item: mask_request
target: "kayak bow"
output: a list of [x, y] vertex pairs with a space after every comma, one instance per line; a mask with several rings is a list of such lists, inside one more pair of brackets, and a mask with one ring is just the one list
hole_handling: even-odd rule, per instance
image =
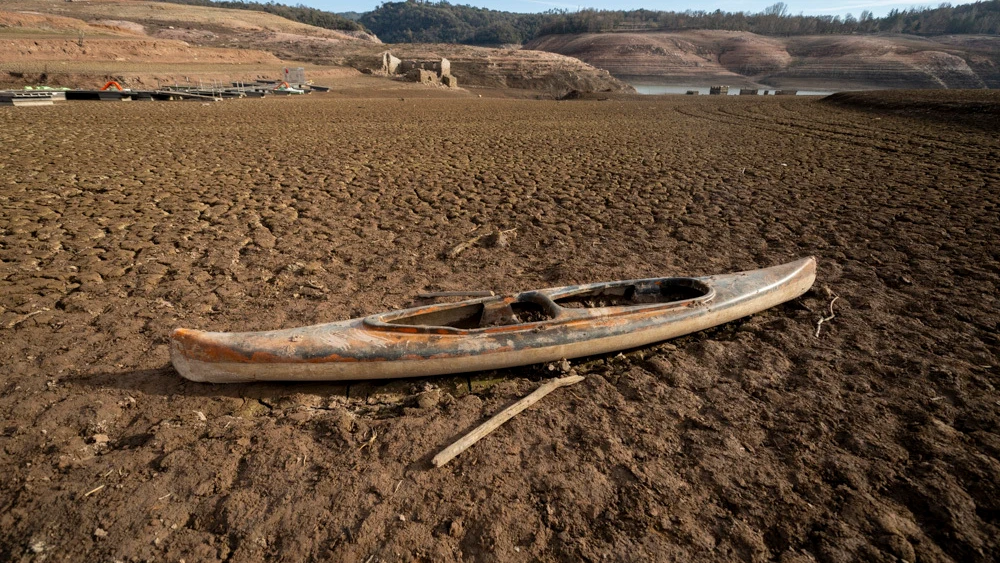
[[719, 325], [758, 312], [800, 296], [810, 288], [815, 280], [816, 260], [812, 256], [791, 263], [758, 270], [716, 276], [643, 279], [560, 287], [444, 304], [436, 304], [331, 323], [275, 331], [231, 333], [176, 329], [171, 336], [171, 360], [181, 376], [194, 381], [213, 382], [354, 380], [431, 376], [512, 367], [594, 355], [643, 346]]

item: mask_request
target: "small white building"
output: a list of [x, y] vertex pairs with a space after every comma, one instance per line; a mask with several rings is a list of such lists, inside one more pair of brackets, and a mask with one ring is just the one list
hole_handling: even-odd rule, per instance
[[303, 67], [291, 68], [286, 67], [284, 70], [284, 75], [283, 80], [290, 85], [299, 85], [306, 84], [305, 71]]

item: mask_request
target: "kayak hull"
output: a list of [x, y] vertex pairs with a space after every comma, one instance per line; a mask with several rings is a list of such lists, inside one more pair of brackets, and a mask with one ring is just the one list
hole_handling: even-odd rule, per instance
[[[276, 331], [229, 333], [176, 329], [171, 338], [171, 360], [182, 377], [199, 382], [310, 381], [364, 380], [430, 376], [506, 368], [600, 354], [639, 347], [703, 330], [758, 312], [800, 296], [813, 285], [817, 261], [811, 257], [775, 267], [732, 274], [694, 278], [655, 278], [556, 288], [411, 309], [345, 321]], [[677, 300], [669, 295], [678, 287], [684, 291]], [[533, 314], [539, 319], [523, 321]], [[501, 320], [490, 323], [492, 315]]]

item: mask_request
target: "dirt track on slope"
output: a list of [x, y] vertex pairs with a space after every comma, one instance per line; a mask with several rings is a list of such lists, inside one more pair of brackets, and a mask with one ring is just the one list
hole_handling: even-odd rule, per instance
[[[733, 561], [987, 561], [999, 559], [1000, 453], [998, 380], [1000, 144], [994, 130], [796, 98], [699, 97], [569, 102], [477, 99], [349, 98], [333, 95], [219, 103], [79, 104], [0, 110], [0, 362], [0, 560], [373, 561]], [[428, 464], [440, 449], [553, 374], [544, 366], [475, 375], [377, 384], [204, 385], [183, 381], [168, 364], [166, 337], [177, 326], [222, 330], [260, 330], [336, 320], [410, 305], [421, 290], [518, 289], [661, 275], [701, 275], [767, 266], [808, 254], [820, 259], [815, 289], [791, 303], [712, 330], [624, 354], [572, 362], [587, 381], [553, 394], [440, 470]], [[451, 260], [443, 252], [488, 228], [517, 229], [510, 247], [474, 246]], [[815, 330], [836, 294], [835, 318]]]

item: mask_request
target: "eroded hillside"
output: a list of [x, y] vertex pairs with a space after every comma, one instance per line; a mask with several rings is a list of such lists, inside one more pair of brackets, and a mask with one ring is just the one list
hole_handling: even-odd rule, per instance
[[49, 0], [14, 0], [3, 4], [0, 13], [0, 87], [40, 84], [95, 87], [107, 79], [122, 80], [134, 86], [151, 86], [164, 82], [249, 80], [261, 76], [276, 77], [284, 61], [273, 54], [267, 45], [290, 40], [305, 42], [375, 43], [378, 39], [366, 34], [335, 31], [305, 25], [268, 14], [157, 3], [114, 0], [96, 0], [83, 3], [71, 3]]
[[549, 51], [572, 56], [609, 71], [614, 76], [630, 81], [686, 83], [724, 81], [734, 84], [760, 84], [779, 87], [898, 88], [1000, 88], [1000, 38], [980, 36], [951, 36], [935, 38], [921, 38], [909, 36], [831, 36], [767, 37], [745, 32], [693, 31], [676, 33], [620, 33], [553, 35], [540, 38], [528, 44], [525, 48]]
[[179, 39], [218, 37], [231, 40], [246, 36], [263, 39], [277, 35], [291, 35], [347, 41], [379, 41], [373, 35], [363, 32], [352, 32], [326, 29], [296, 22], [267, 13], [245, 10], [235, 10], [133, 0], [89, 0], [85, 2], [66, 2], [62, 0], [5, 0], [3, 6], [5, 11], [61, 17], [79, 20], [98, 26], [123, 26], [136, 32], [160, 38]]
[[274, 75], [281, 65], [292, 63], [308, 66], [310, 77], [324, 77], [332, 73], [357, 72], [365, 59], [375, 59], [386, 49], [403, 58], [425, 59], [448, 58], [460, 85], [536, 90], [559, 96], [567, 91], [619, 91], [631, 88], [604, 71], [572, 57], [549, 52], [471, 47], [463, 45], [384, 45], [370, 33], [328, 30], [291, 21], [266, 13], [129, 0], [95, 0], [69, 3], [58, 0], [13, 0], [0, 11], [0, 86], [40, 83], [76, 85], [114, 78], [141, 84], [169, 81], [249, 79], [259, 75]]

